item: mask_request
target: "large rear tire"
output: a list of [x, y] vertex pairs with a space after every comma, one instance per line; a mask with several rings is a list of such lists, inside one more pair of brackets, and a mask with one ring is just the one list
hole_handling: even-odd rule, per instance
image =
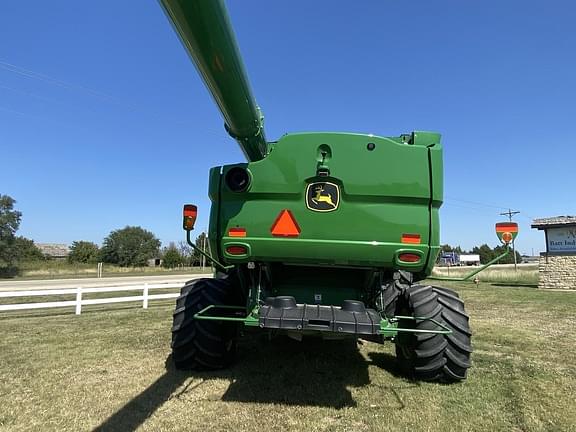
[[240, 327], [239, 323], [207, 320], [197, 320], [192, 317], [202, 309], [212, 304], [219, 305], [242, 305], [240, 291], [235, 278], [225, 276], [220, 279], [199, 279], [188, 282], [181, 290], [181, 295], [177, 298], [175, 310], [173, 316], [172, 339], [172, 357], [177, 369], [213, 370], [227, 367], [233, 361], [236, 349], [236, 341]]
[[392, 281], [381, 281], [380, 283], [381, 287], [379, 295], [377, 299], [377, 309], [382, 312], [387, 318], [391, 318], [397, 315], [398, 300], [402, 297], [407, 289], [411, 286], [412, 280], [412, 274], [404, 271], [399, 271], [394, 273]]
[[[470, 366], [471, 344], [471, 333], [469, 325], [469, 318], [465, 311], [463, 302], [453, 290], [431, 286], [413, 285], [406, 290], [399, 302], [399, 315], [404, 315], [416, 317], [429, 317], [447, 326], [453, 333], [448, 335], [424, 333], [399, 333], [396, 339], [396, 353], [400, 368], [406, 374], [418, 380], [448, 382], [463, 381], [466, 377], [467, 371]], [[428, 320], [400, 320], [399, 327], [434, 330], [439, 329], [437, 325]]]

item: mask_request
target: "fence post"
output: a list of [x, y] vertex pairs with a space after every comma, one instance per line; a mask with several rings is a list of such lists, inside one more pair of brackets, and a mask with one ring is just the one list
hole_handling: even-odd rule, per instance
[[143, 295], [143, 308], [146, 309], [148, 308], [148, 293], [149, 289], [148, 287], [148, 283], [146, 283], [144, 284]]
[[82, 298], [82, 287], [77, 287], [76, 298], [76, 309], [75, 313], [76, 315], [80, 315], [81, 314]]

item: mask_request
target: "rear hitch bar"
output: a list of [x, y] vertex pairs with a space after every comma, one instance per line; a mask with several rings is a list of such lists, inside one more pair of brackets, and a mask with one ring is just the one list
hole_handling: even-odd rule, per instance
[[[452, 330], [442, 323], [432, 318], [426, 317], [398, 316], [388, 319], [382, 319], [380, 323], [380, 328], [377, 334], [380, 334], [386, 337], [394, 337], [400, 332], [422, 334], [440, 334], [447, 335], [452, 334]], [[261, 327], [259, 321], [259, 307], [255, 307], [251, 312], [246, 313], [246, 306], [224, 305], [217, 305], [211, 304], [200, 310], [192, 317], [197, 320], [206, 320], [243, 323], [246, 327]], [[405, 328], [397, 327], [400, 320], [423, 321], [430, 321], [438, 327], [438, 330]], [[232, 315], [241, 313], [242, 316], [231, 316], [222, 314], [218, 315], [211, 315], [210, 312], [216, 309], [223, 309], [232, 312]]]
[[[385, 319], [381, 321], [381, 325], [380, 334], [391, 337], [395, 336], [398, 332], [426, 334], [439, 334], [448, 335], [453, 333], [451, 329], [444, 324], [432, 318], [425, 317], [399, 316], [395, 316], [388, 320]], [[441, 329], [436, 330], [424, 329], [416, 329], [395, 327], [399, 324], [399, 320], [426, 321], [430, 321]]]

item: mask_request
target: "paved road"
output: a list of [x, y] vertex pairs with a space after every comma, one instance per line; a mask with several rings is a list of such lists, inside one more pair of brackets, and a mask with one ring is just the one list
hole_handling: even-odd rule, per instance
[[137, 285], [145, 283], [183, 283], [189, 280], [201, 277], [211, 277], [212, 274], [195, 274], [144, 276], [109, 277], [99, 278], [61, 279], [39, 280], [8, 280], [0, 281], [0, 291], [12, 291], [42, 289], [73, 288], [80, 286], [85, 287]]

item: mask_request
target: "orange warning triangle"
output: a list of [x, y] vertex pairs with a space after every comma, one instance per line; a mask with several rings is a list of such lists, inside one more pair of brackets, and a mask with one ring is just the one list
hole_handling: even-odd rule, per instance
[[276, 236], [289, 237], [294, 237], [299, 236], [301, 230], [293, 216], [290, 210], [284, 209], [280, 213], [276, 220], [272, 226], [271, 231], [272, 235]]

